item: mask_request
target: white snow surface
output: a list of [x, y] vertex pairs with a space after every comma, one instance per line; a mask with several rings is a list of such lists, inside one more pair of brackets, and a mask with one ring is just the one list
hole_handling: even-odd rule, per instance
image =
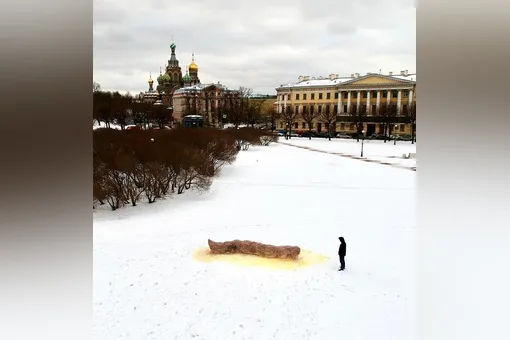
[[[104, 209], [94, 211], [94, 294], [93, 305], [95, 338], [103, 340], [124, 339], [299, 339], [406, 340], [415, 338], [415, 172], [277, 144], [266, 147], [254, 147], [240, 153], [234, 165], [225, 167], [208, 192], [201, 194], [191, 191], [155, 203], [123, 208], [115, 212]], [[273, 244], [295, 245], [330, 257], [326, 263], [290, 270], [239, 266], [228, 262], [199, 262], [192, 256], [196, 249], [207, 245], [207, 238], [217, 241], [245, 239]], [[347, 243], [346, 271], [338, 272], [338, 236], [344, 236]]]
[[[389, 141], [371, 140], [365, 139], [363, 142], [363, 157], [370, 160], [375, 160], [379, 161], [407, 167], [417, 167], [417, 158], [408, 158], [408, 159], [401, 157], [405, 154], [413, 153], [416, 154], [416, 143], [413, 144], [409, 141], [397, 141], [395, 146], [393, 141]], [[293, 137], [288, 140], [280, 138], [281, 142], [293, 145], [305, 147], [327, 152], [336, 152], [361, 157], [361, 139], [358, 143], [355, 139], [347, 139], [335, 138], [330, 141], [325, 138], [314, 138], [310, 139], [303, 137]]]

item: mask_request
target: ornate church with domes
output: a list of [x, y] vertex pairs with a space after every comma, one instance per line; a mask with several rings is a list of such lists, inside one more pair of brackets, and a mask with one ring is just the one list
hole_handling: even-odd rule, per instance
[[160, 74], [157, 78], [157, 85], [155, 89], [151, 73], [148, 80], [149, 88], [147, 91], [140, 93], [141, 100], [147, 103], [157, 105], [165, 105], [167, 109], [171, 110], [172, 116], [172, 124], [181, 124], [184, 116], [189, 115], [199, 115], [203, 117], [206, 125], [213, 126], [219, 126], [227, 116], [227, 106], [231, 111], [238, 96], [238, 91], [230, 89], [219, 83], [202, 84], [198, 75], [199, 68], [195, 61], [195, 57], [193, 53], [190, 65], [186, 69], [184, 77], [175, 52], [176, 48], [175, 42], [170, 45], [171, 55], [164, 70], [160, 69]]
[[178, 89], [184, 87], [201, 84], [198, 75], [199, 66], [195, 63], [194, 54], [192, 54], [192, 60], [190, 65], [186, 68], [186, 72], [184, 76], [182, 75], [182, 71], [175, 53], [176, 47], [176, 43], [170, 44], [171, 54], [163, 74], [161, 67], [160, 70], [160, 74], [157, 78], [157, 86], [155, 90], [152, 83], [154, 83], [151, 74], [148, 81], [149, 87], [148, 91], [141, 93], [141, 96], [145, 102], [153, 103], [159, 100], [165, 105], [172, 106], [172, 101], [173, 93]]

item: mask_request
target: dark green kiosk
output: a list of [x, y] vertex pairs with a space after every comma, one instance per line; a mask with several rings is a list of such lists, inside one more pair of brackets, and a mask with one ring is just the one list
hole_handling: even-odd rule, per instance
[[188, 115], [183, 117], [183, 124], [185, 128], [203, 128], [204, 126], [204, 119], [202, 116], [198, 115]]

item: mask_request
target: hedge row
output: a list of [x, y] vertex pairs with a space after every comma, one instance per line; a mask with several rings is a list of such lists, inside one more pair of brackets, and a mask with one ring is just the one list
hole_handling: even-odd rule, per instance
[[220, 130], [212, 129], [139, 130], [96, 129], [93, 133], [93, 195], [94, 205], [108, 203], [113, 211], [127, 204], [135, 205], [145, 199], [150, 203], [173, 193], [180, 194], [189, 189], [207, 190], [223, 166], [234, 162], [239, 151], [248, 149], [250, 145], [268, 145], [279, 137], [267, 131], [249, 128]]

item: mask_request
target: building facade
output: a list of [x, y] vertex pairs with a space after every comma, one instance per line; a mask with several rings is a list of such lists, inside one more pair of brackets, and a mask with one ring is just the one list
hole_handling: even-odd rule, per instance
[[[277, 93], [276, 109], [280, 117], [277, 123], [277, 129], [286, 129], [286, 122], [281, 117], [283, 112], [292, 112], [296, 114], [296, 119], [292, 122], [291, 130], [297, 131], [311, 129], [318, 132], [325, 132], [330, 129], [335, 132], [350, 133], [365, 131], [365, 135], [369, 136], [375, 133], [380, 134], [410, 134], [415, 125], [415, 112], [412, 105], [416, 100], [416, 74], [410, 74], [406, 69], [395, 76], [391, 71], [388, 75], [369, 73], [365, 75], [353, 74], [349, 77], [341, 77], [337, 74], [332, 74], [327, 78], [312, 78], [305, 76], [300, 76], [297, 83], [282, 85], [276, 89]], [[330, 128], [324, 117], [330, 112], [337, 117]], [[314, 117], [311, 126], [304, 117], [310, 117], [310, 113]]]
[[184, 117], [190, 115], [199, 115], [203, 117], [205, 126], [213, 126], [218, 127], [228, 120], [230, 114], [238, 103], [239, 96], [239, 92], [228, 88], [219, 83], [205, 84], [200, 83], [180, 88], [175, 91], [173, 97], [173, 121], [178, 124], [183, 122]]

